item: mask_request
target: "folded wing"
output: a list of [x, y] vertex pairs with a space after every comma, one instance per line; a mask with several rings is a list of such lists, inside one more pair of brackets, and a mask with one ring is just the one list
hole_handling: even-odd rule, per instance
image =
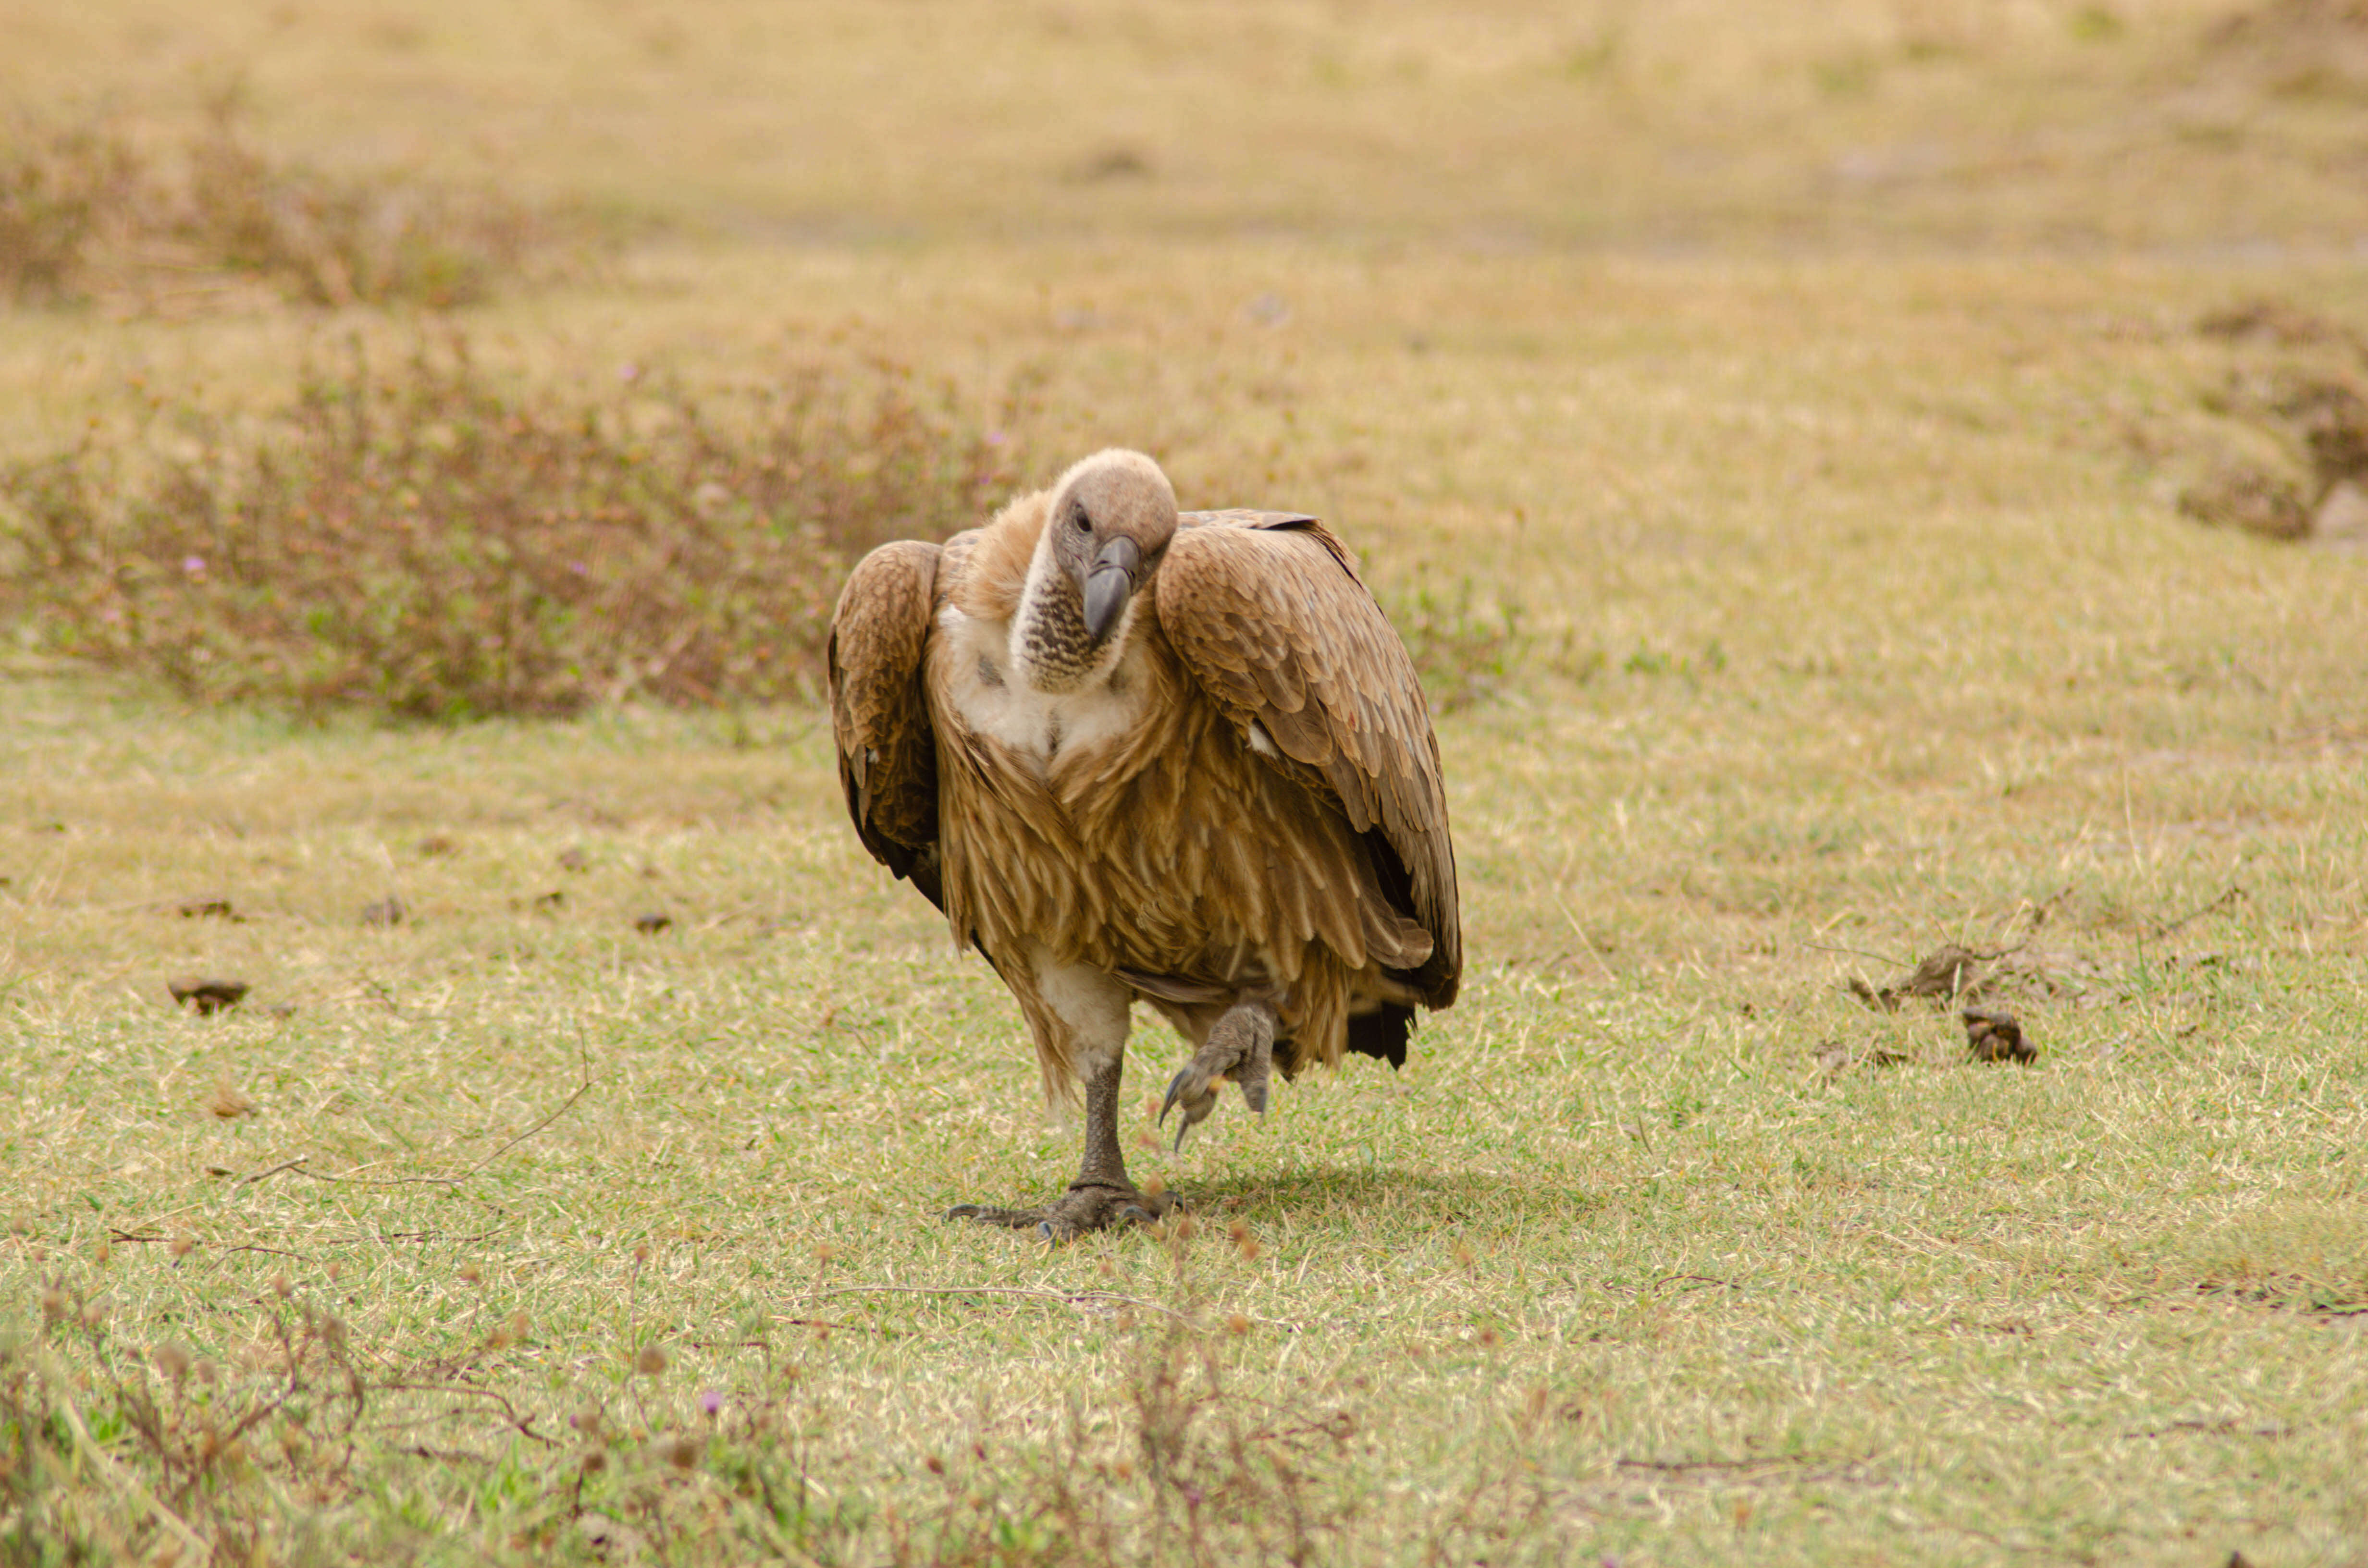
[[1315, 518], [1294, 514], [1238, 511], [1186, 515], [1156, 579], [1160, 626], [1193, 679], [1247, 732], [1272, 744], [1271, 762], [1309, 788], [1329, 795], [1366, 843], [1385, 897], [1433, 937], [1431, 955], [1408, 978], [1428, 1006], [1441, 1008], [1453, 1000], [1460, 981], [1461, 949], [1457, 889], [1437, 743], [1419, 683], [1405, 646], [1360, 578], [1347, 548]]
[[936, 747], [922, 683], [923, 651], [933, 621], [940, 547], [907, 540], [871, 551], [854, 569], [837, 604], [826, 654], [831, 713], [839, 774], [850, 815], [861, 841], [873, 857], [943, 908], [938, 858], [938, 783]]

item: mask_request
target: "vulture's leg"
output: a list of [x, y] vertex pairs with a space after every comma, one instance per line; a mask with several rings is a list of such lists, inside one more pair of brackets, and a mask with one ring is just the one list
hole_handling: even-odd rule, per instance
[[1272, 1006], [1262, 1001], [1247, 1001], [1231, 1007], [1212, 1028], [1205, 1042], [1170, 1083], [1160, 1113], [1163, 1123], [1169, 1109], [1180, 1107], [1184, 1114], [1175, 1145], [1179, 1151], [1187, 1131], [1214, 1110], [1217, 1081], [1223, 1077], [1236, 1081], [1251, 1111], [1261, 1114], [1266, 1108], [1273, 1043], [1279, 1017]]
[[1126, 1171], [1117, 1124], [1123, 1057], [1114, 1054], [1087, 1079], [1085, 1101], [1085, 1147], [1079, 1173], [1063, 1198], [1040, 1208], [1005, 1208], [966, 1203], [949, 1210], [947, 1219], [963, 1218], [1016, 1229], [1035, 1229], [1049, 1241], [1064, 1242], [1116, 1221], [1147, 1222], [1157, 1219], [1175, 1204], [1172, 1195], [1144, 1195], [1135, 1187]]
[[1064, 1196], [1038, 1209], [965, 1204], [951, 1209], [946, 1215], [1018, 1229], [1034, 1229], [1049, 1240], [1061, 1243], [1115, 1222], [1142, 1222], [1157, 1219], [1175, 1204], [1172, 1196], [1142, 1194], [1128, 1176], [1118, 1131], [1119, 1101], [1133, 992], [1100, 971], [1082, 966], [1053, 965], [1041, 949], [1015, 988], [1033, 1026], [1064, 1035], [1069, 1056], [1085, 1084], [1085, 1142], [1080, 1171]]

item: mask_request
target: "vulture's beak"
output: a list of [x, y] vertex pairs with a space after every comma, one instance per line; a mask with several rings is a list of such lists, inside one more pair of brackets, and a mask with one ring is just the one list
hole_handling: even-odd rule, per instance
[[1104, 545], [1095, 559], [1085, 585], [1084, 608], [1087, 630], [1093, 642], [1099, 646], [1121, 618], [1134, 589], [1141, 564], [1141, 551], [1133, 540], [1121, 537]]

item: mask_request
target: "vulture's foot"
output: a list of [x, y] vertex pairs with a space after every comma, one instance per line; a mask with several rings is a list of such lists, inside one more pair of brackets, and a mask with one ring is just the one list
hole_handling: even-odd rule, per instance
[[1036, 1230], [1046, 1241], [1057, 1244], [1116, 1224], [1153, 1223], [1180, 1206], [1173, 1194], [1146, 1195], [1133, 1187], [1082, 1181], [1072, 1183], [1064, 1197], [1042, 1207], [1019, 1209], [973, 1204], [960, 1205], [947, 1210], [946, 1220], [965, 1219], [1017, 1230]]
[[1255, 1113], [1262, 1114], [1267, 1106], [1276, 1014], [1264, 1003], [1249, 1003], [1229, 1009], [1212, 1028], [1205, 1043], [1171, 1081], [1159, 1114], [1162, 1124], [1170, 1109], [1180, 1108], [1183, 1115], [1175, 1147], [1178, 1152], [1190, 1129], [1207, 1118], [1215, 1108], [1217, 1080], [1232, 1079], [1240, 1086], [1246, 1105]]

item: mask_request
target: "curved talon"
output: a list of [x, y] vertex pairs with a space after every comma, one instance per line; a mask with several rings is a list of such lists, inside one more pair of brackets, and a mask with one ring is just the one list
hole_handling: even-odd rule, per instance
[[1215, 1096], [1205, 1077], [1196, 1074], [1193, 1065], [1189, 1064], [1171, 1080], [1159, 1119], [1163, 1125], [1168, 1109], [1181, 1108], [1183, 1118], [1173, 1149], [1179, 1152], [1186, 1135], [1193, 1125], [1205, 1119], [1215, 1107]]
[[1036, 1228], [1042, 1238], [1049, 1244], [1058, 1245], [1058, 1238], [1050, 1221], [1040, 1221]]

